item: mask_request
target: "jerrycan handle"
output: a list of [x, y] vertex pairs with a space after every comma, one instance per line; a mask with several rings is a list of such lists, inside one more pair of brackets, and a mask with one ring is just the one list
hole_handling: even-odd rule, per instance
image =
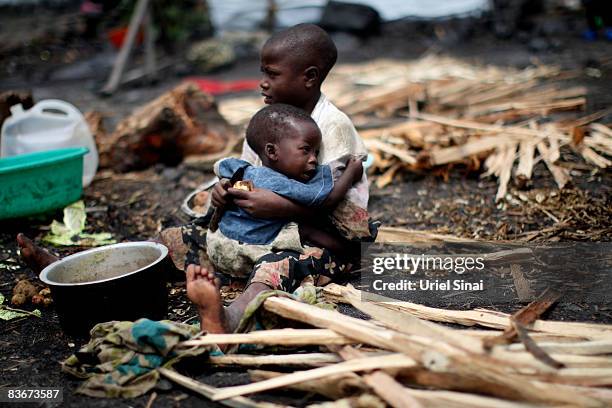
[[61, 100], [53, 99], [46, 99], [48, 100], [43, 100], [35, 104], [31, 109], [33, 112], [41, 114], [50, 114], [54, 115], [61, 114], [65, 115], [70, 118], [78, 119], [82, 119], [83, 117], [79, 110], [71, 104]]

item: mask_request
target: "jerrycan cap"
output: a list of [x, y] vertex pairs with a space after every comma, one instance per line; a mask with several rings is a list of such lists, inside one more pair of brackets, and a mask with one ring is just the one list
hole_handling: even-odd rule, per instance
[[24, 111], [22, 104], [18, 103], [19, 104], [12, 105], [10, 108], [11, 114], [12, 116], [16, 116], [23, 115]]

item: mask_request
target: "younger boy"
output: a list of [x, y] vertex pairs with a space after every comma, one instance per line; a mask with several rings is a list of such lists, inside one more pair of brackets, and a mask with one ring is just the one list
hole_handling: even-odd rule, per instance
[[[324, 209], [335, 207], [353, 183], [362, 178], [362, 166], [360, 161], [351, 159], [341, 177], [334, 183], [329, 166], [318, 166], [317, 159], [321, 142], [321, 134], [314, 120], [300, 109], [284, 104], [272, 104], [257, 112], [251, 120], [246, 131], [246, 142], [256, 152], [263, 165], [256, 168], [246, 161], [232, 158], [221, 160], [215, 164], [215, 173], [220, 177], [231, 178], [236, 174], [242, 173], [241, 179], [250, 181], [258, 188], [266, 189], [306, 206], [321, 209], [320, 217], [325, 218]], [[219, 223], [219, 229], [207, 233], [207, 253], [216, 270], [235, 277], [247, 277], [240, 273], [246, 271], [251, 272], [256, 262], [265, 254], [290, 250], [303, 254], [307, 251], [302, 244], [325, 246], [339, 256], [343, 253], [343, 246], [333, 235], [313, 229], [299, 229], [295, 223], [280, 218], [266, 219], [252, 217], [238, 206], [228, 206]]]

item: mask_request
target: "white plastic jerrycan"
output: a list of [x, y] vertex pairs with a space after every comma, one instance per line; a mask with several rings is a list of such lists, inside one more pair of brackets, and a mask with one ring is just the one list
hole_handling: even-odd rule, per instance
[[22, 105], [18, 104], [11, 107], [11, 116], [5, 120], [2, 127], [0, 145], [0, 157], [5, 157], [41, 151], [72, 147], [85, 147], [89, 149], [89, 153], [84, 156], [83, 165], [83, 186], [90, 185], [98, 166], [98, 154], [94, 140], [86, 121], [78, 109], [69, 103], [60, 100], [50, 99], [41, 101], [28, 110], [24, 111]]

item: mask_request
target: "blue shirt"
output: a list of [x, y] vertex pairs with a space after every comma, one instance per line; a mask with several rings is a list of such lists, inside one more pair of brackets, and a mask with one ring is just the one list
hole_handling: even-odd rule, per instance
[[[305, 206], [317, 206], [323, 203], [333, 189], [333, 181], [330, 166], [317, 166], [317, 170], [312, 179], [305, 183], [292, 179], [268, 167], [256, 167], [245, 161], [233, 158], [221, 160], [218, 164], [217, 175], [222, 178], [231, 178], [233, 174], [241, 168], [245, 168], [243, 180], [251, 180], [255, 188], [266, 189]], [[267, 219], [255, 218], [237, 206], [231, 206], [226, 209], [219, 223], [219, 228], [226, 237], [249, 244], [268, 244], [272, 242], [283, 227], [290, 220], [282, 219]]]

